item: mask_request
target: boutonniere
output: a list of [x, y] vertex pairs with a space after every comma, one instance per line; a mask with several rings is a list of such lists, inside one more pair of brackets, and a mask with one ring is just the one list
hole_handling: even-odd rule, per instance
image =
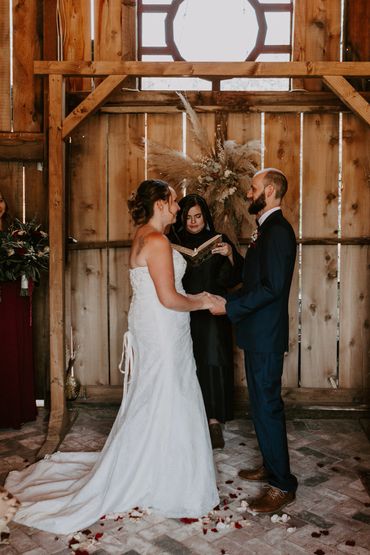
[[255, 246], [255, 244], [259, 236], [260, 232], [259, 227], [257, 227], [253, 232], [250, 238], [250, 243], [249, 247]]

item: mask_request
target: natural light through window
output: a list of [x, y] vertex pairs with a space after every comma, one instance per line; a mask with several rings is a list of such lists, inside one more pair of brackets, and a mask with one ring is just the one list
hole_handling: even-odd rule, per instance
[[[291, 53], [292, 0], [281, 1], [243, 0], [138, 0], [139, 57], [144, 61], [239, 61], [289, 61]], [[238, 90], [289, 90], [289, 79], [248, 79], [242, 78], [218, 81], [214, 80], [183, 78], [142, 78], [142, 89], [149, 89]]]

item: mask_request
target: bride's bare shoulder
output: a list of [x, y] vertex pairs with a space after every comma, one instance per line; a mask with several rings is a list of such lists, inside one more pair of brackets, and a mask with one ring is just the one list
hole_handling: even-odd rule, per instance
[[136, 233], [133, 242], [133, 253], [137, 256], [150, 250], [157, 249], [163, 250], [164, 249], [168, 249], [170, 245], [169, 241], [165, 235], [158, 231], [150, 229], [146, 229], [140, 228]]

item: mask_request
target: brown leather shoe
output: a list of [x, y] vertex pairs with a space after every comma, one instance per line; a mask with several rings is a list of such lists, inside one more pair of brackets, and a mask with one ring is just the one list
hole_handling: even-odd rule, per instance
[[238, 472], [238, 476], [244, 480], [253, 481], [267, 481], [267, 480], [269, 476], [264, 466], [254, 469], [243, 469]]
[[212, 446], [213, 449], [220, 448], [224, 448], [225, 444], [224, 438], [223, 437], [222, 428], [220, 424], [218, 423], [213, 423], [209, 425], [210, 434]]
[[250, 510], [257, 513], [275, 513], [279, 512], [282, 508], [294, 502], [295, 498], [295, 492], [285, 492], [273, 486], [269, 486], [263, 494], [259, 497], [252, 500], [248, 504]]

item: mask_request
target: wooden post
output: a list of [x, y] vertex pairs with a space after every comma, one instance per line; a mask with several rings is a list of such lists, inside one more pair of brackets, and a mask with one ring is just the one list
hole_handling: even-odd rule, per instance
[[50, 301], [50, 372], [51, 406], [47, 438], [38, 454], [38, 459], [56, 450], [61, 440], [63, 431], [67, 422], [67, 414], [64, 390], [65, 360], [65, 227], [65, 212], [64, 157], [64, 142], [62, 138], [62, 123], [64, 115], [64, 81], [63, 76], [50, 74], [49, 79], [49, 227], [50, 249], [49, 289]]

